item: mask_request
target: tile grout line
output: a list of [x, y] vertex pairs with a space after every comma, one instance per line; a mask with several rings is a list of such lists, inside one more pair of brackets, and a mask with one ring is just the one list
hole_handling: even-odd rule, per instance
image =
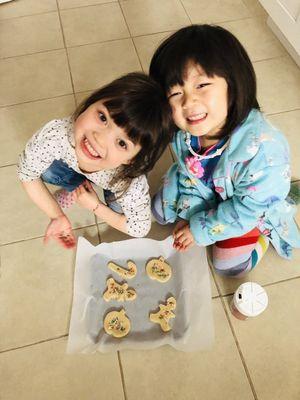
[[75, 45], [66, 46], [66, 49], [70, 49], [82, 47], [86, 46], [99, 44], [108, 43], [119, 41], [132, 38], [131, 37], [129, 33], [129, 36], [122, 37], [111, 39], [104, 40], [100, 40], [93, 42], [84, 43]]
[[103, 3], [90, 4], [86, 5], [79, 5], [75, 7], [64, 8], [60, 8], [58, 5], [58, 9], [62, 11], [67, 11], [77, 9], [79, 9], [91, 7], [96, 7], [109, 4], [114, 4], [118, 3], [118, 0], [114, 0], [112, 1], [107, 1]]
[[[300, 279], [300, 276], [296, 276], [294, 277], [288, 278], [280, 280], [277, 281], [264, 284], [260, 284], [260, 286], [265, 287], [270, 287], [275, 286], [275, 285]], [[215, 297], [219, 298], [217, 297], [227, 298], [233, 296], [234, 292], [229, 292], [231, 293], [221, 294], [218, 296]], [[245, 282], [241, 282], [241, 284], [243, 283]]]
[[284, 279], [274, 282], [268, 283], [260, 286], [264, 287], [268, 287], [275, 286], [275, 285], [287, 282], [290, 282], [291, 281], [300, 279], [300, 276], [295, 276], [295, 277]]
[[141, 68], [143, 72], [145, 72], [140, 58], [134, 41], [133, 38], [135, 37], [133, 37], [128, 24], [126, 19], [125, 16], [123, 9], [119, 0], [118, 0], [118, 4], [120, 8], [123, 18], [129, 33], [130, 37], [132, 43], [136, 54]]
[[238, 21], [244, 21], [248, 19], [257, 19], [261, 20], [265, 22], [265, 21], [264, 17], [255, 17], [251, 14], [250, 16], [238, 18], [234, 19], [224, 20], [216, 22], [210, 22], [211, 24], [218, 25], [222, 24], [231, 23]]
[[[43, 239], [44, 235], [40, 235], [42, 236], [37, 236], [29, 238], [26, 238], [10, 242], [0, 243], [0, 247], [9, 246], [9, 245], [18, 244], [23, 242], [27, 242], [31, 240], [42, 239]], [[93, 227], [97, 225], [96, 223], [94, 224], [78, 227], [73, 229], [75, 232], [81, 229]], [[103, 223], [105, 223], [104, 221]]]
[[3, 350], [0, 350], [0, 354], [2, 354], [18, 350], [29, 347], [32, 347], [41, 344], [57, 340], [64, 338], [66, 338], [70, 335], [69, 334], [65, 334], [63, 335], [62, 335], [52, 338], [41, 340], [37, 342], [32, 343], [21, 346], [16, 347]]
[[279, 115], [290, 112], [299, 111], [300, 111], [300, 107], [296, 107], [298, 108], [282, 111], [275, 112], [271, 113], [273, 112], [267, 113], [263, 113], [267, 116], [270, 116]]
[[125, 400], [129, 399], [128, 398], [126, 390], [125, 381], [124, 373], [122, 364], [121, 359], [120, 351], [117, 351], [118, 361], [119, 362], [119, 366], [121, 377], [123, 391], [124, 397]]
[[15, 16], [6, 18], [2, 18], [1, 17], [0, 22], [5, 21], [9, 21], [21, 18], [32, 17], [42, 15], [58, 12], [58, 8], [54, 10], [50, 10], [42, 12], [25, 15]]
[[[259, 400], [255, 390], [254, 385], [253, 383], [245, 360], [241, 349], [236, 335], [232, 324], [226, 307], [224, 299], [221, 294], [220, 298], [226, 317], [232, 334], [241, 360], [251, 389], [253, 395], [255, 400]], [[213, 275], [218, 292], [221, 293], [220, 288], [215, 278], [214, 273]]]
[[[75, 94], [71, 92], [65, 94], [59, 95], [52, 97], [48, 97], [31, 100], [24, 101], [19, 103], [15, 103], [4, 105], [0, 105], [0, 110], [6, 108], [18, 106], [20, 106], [24, 104], [28, 104], [33, 103], [44, 101], [61, 98], [62, 97], [71, 96]], [[75, 92], [78, 93], [83, 93], [86, 91], [81, 91], [83, 92]]]
[[75, 96], [75, 92], [74, 87], [73, 77], [71, 71], [70, 62], [69, 58], [68, 49], [66, 45], [66, 41], [64, 31], [62, 22], [61, 17], [60, 11], [58, 3], [58, 0], [56, 0], [57, 7], [58, 11], [58, 16], [61, 29], [62, 36], [64, 45], [65, 53], [67, 58], [67, 62], [68, 66], [70, 79], [73, 92], [73, 96], [75, 101], [75, 104], [77, 104]]
[[42, 54], [54, 51], [63, 50], [64, 50], [64, 47], [59, 47], [55, 48], [47, 49], [40, 50], [33, 52], [19, 54], [11, 55], [13, 56], [8, 56], [0, 57], [0, 61], [8, 60], [19, 57], [23, 57], [30, 56], [38, 54]]
[[185, 13], [189, 20], [191, 25], [193, 25], [193, 23], [184, 5], [182, 2], [182, 0], [179, 0], [181, 5], [184, 10]]
[[287, 54], [283, 54], [272, 57], [269, 57], [265, 59], [258, 60], [252, 61], [252, 63], [253, 65], [268, 61], [277, 59], [281, 59], [286, 58], [291, 59], [291, 58], [288, 53]]
[[56, 52], [60, 50], [65, 50], [65, 47], [60, 47], [56, 48], [50, 49], [45, 49], [32, 52], [28, 53], [21, 54], [17, 54], [12, 56], [0, 57], [0, 61], [10, 60], [10, 59], [27, 57], [28, 56], [33, 56], [37, 54], [42, 54], [47, 53]]
[[12, 167], [16, 167], [17, 165], [17, 163], [11, 163], [13, 164], [0, 165], [0, 168]]
[[141, 34], [131, 36], [134, 38], [146, 37], [155, 35], [159, 34], [168, 33], [170, 34], [175, 31], [173, 30], [164, 30], [162, 31], [158, 31], [156, 32]]

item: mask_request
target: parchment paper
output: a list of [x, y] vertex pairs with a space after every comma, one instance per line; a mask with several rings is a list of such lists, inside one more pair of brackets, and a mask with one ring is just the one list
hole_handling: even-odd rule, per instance
[[[102, 243], [95, 247], [81, 236], [78, 241], [74, 282], [74, 294], [67, 353], [92, 353], [96, 351], [104, 352], [115, 351], [123, 349], [149, 349], [168, 344], [179, 350], [186, 351], [193, 351], [208, 348], [212, 343], [214, 334], [211, 305], [211, 293], [209, 275], [205, 249], [195, 246], [187, 252], [181, 254], [172, 248], [173, 238], [169, 237], [163, 241], [158, 241], [150, 239], [131, 239], [124, 241], [109, 243]], [[120, 310], [124, 308], [131, 324], [131, 330], [128, 335], [122, 338], [115, 338], [105, 333], [103, 326], [103, 321], [106, 314], [113, 310]], [[107, 287], [106, 280], [111, 276], [119, 283], [127, 282], [130, 288], [135, 288], [138, 297], [133, 301], [119, 302], [114, 300], [107, 302], [101, 298]], [[149, 321], [149, 312], [158, 312], [160, 303], [165, 303], [169, 296], [175, 297], [177, 304], [175, 311], [176, 317], [170, 320], [172, 330], [166, 333], [162, 331], [159, 325]], [[172, 268], [172, 276], [168, 282], [162, 283], [152, 280], [147, 276], [145, 268], [146, 263], [149, 259], [163, 256]], [[119, 265], [127, 268], [127, 260], [131, 260], [136, 263], [138, 270], [136, 277], [125, 280], [106, 266], [109, 261], [113, 261]]]

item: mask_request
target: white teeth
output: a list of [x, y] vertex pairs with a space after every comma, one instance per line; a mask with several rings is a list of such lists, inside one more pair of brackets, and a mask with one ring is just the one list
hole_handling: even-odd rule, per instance
[[187, 117], [187, 119], [193, 121], [201, 119], [205, 117], [206, 115], [206, 113], [199, 113], [201, 114], [197, 114]]
[[84, 139], [84, 143], [88, 150], [94, 157], [98, 157], [99, 155], [93, 148], [90, 144], [86, 138]]

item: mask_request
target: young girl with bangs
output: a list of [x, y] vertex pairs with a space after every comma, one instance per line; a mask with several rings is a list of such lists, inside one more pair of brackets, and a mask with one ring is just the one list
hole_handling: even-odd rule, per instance
[[290, 186], [290, 159], [288, 143], [280, 131], [270, 124], [260, 110], [256, 95], [256, 76], [251, 62], [241, 43], [228, 31], [218, 26], [206, 25], [194, 25], [180, 29], [164, 41], [155, 52], [150, 65], [150, 74], [163, 88], [167, 94], [172, 109], [173, 119], [178, 129], [173, 141], [173, 147], [178, 162], [172, 166], [165, 177], [163, 187], [152, 200], [152, 213], [160, 224], [176, 222], [174, 233], [174, 247], [179, 251], [185, 251], [196, 243], [202, 246], [212, 245], [212, 263], [217, 273], [240, 278], [256, 266], [267, 249], [270, 240], [281, 257], [290, 258], [292, 247], [300, 247], [300, 235], [294, 219], [295, 209], [288, 197]]
[[[144, 237], [151, 227], [151, 215], [149, 189], [145, 174], [151, 170], [171, 139], [171, 117], [170, 108], [163, 91], [157, 83], [142, 73], [131, 73], [116, 80], [96, 91], [81, 104], [72, 116], [62, 119], [50, 121], [33, 136], [20, 156], [18, 168], [18, 176], [30, 198], [50, 219], [45, 235], [45, 242], [52, 238], [65, 248], [73, 248], [76, 243], [70, 222], [64, 212], [75, 201], [81, 206], [89, 210], [113, 227], [134, 237]], [[101, 202], [92, 186], [91, 182], [103, 188], [107, 205]], [[53, 196], [44, 183], [57, 185], [63, 188]]]

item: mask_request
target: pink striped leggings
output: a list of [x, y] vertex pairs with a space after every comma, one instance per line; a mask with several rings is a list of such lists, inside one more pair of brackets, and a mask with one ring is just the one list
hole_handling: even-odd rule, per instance
[[268, 239], [260, 233], [259, 229], [255, 228], [241, 237], [233, 238], [217, 242], [213, 245], [212, 252], [212, 261], [215, 271], [220, 274], [226, 276], [234, 276], [239, 277], [247, 273], [256, 266], [267, 249], [268, 245]]

